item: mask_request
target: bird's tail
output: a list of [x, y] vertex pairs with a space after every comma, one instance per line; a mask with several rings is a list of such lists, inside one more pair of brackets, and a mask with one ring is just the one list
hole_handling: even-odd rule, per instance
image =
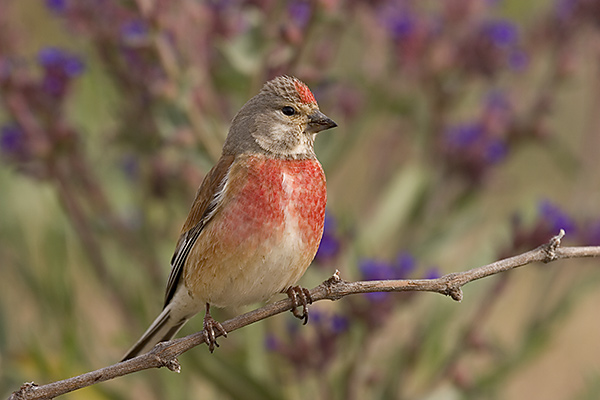
[[170, 340], [182, 327], [187, 322], [188, 318], [173, 318], [171, 311], [171, 305], [169, 304], [164, 309], [138, 341], [132, 347], [126, 354], [121, 361], [125, 361], [147, 352], [154, 347], [157, 343]]

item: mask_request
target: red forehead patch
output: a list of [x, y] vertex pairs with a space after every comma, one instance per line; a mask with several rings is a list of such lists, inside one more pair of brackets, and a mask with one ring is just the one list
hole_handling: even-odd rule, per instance
[[316, 104], [316, 101], [313, 94], [307, 86], [303, 83], [299, 81], [295, 81], [295, 86], [300, 98], [301, 102], [305, 104]]

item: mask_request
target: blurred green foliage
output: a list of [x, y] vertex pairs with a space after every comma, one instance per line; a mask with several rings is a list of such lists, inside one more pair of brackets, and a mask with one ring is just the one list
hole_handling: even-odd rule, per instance
[[[350, 1], [214, 1], [8, 0], [0, 3], [0, 329], [0, 395], [8, 395], [26, 381], [47, 383], [115, 363], [160, 311], [170, 256], [197, 186], [218, 156], [232, 116], [271, 77], [282, 74], [296, 75], [312, 88], [322, 110], [340, 125], [318, 137], [316, 150], [328, 177], [328, 216], [324, 241], [314, 265], [300, 283], [311, 288], [339, 269], [346, 280], [433, 276], [476, 266], [540, 245], [564, 227], [568, 244], [600, 245], [600, 181], [596, 170], [600, 147], [600, 7], [595, 0], [544, 0]], [[336, 303], [312, 305], [311, 322], [303, 328], [290, 316], [275, 317], [231, 334], [212, 356], [202, 347], [181, 356], [183, 372], [146, 371], [69, 394], [72, 399], [313, 398], [321, 399], [598, 398], [598, 329], [593, 300], [600, 300], [600, 275], [594, 262], [575, 260], [540, 267], [532, 266], [466, 286], [462, 305], [432, 294], [393, 294], [347, 297]], [[183, 334], [202, 329], [199, 317], [184, 328]], [[224, 310], [215, 314], [220, 321], [244, 310]]]

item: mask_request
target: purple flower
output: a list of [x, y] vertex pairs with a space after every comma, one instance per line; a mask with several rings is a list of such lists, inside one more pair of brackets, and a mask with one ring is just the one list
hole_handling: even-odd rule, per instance
[[393, 38], [398, 39], [403, 39], [408, 37], [414, 32], [416, 24], [416, 20], [414, 16], [410, 14], [402, 14], [397, 16], [394, 18], [390, 18], [388, 23], [388, 27], [391, 34]]
[[359, 265], [359, 269], [361, 273], [364, 280], [381, 280], [392, 279], [393, 275], [393, 270], [391, 265], [385, 262], [378, 260], [370, 259], [366, 259], [361, 261]]
[[511, 69], [517, 71], [522, 71], [527, 68], [529, 62], [529, 58], [527, 54], [522, 50], [512, 50], [508, 56], [508, 64]]
[[[393, 266], [383, 261], [370, 259], [365, 259], [360, 262], [359, 269], [362, 275], [362, 279], [369, 281], [372, 280], [381, 280], [394, 279], [395, 275]], [[365, 293], [366, 298], [373, 302], [380, 302], [384, 301], [389, 297], [389, 293], [385, 292], [372, 292], [370, 293]]]
[[600, 245], [600, 219], [593, 221], [587, 223], [584, 229], [583, 239], [585, 245], [596, 246]]
[[379, 12], [381, 24], [385, 27], [392, 38], [396, 40], [403, 40], [408, 38], [415, 32], [418, 21], [417, 17], [412, 10], [407, 7], [408, 6], [395, 4], [382, 7]]
[[364, 296], [370, 301], [375, 303], [379, 302], [382, 302], [389, 298], [390, 293], [386, 292], [371, 292], [367, 293], [364, 293]]
[[563, 229], [568, 233], [572, 233], [576, 232], [576, 223], [568, 214], [563, 211], [556, 205], [545, 199], [540, 202], [538, 209], [541, 218], [550, 225], [552, 231], [556, 233], [561, 229]]
[[437, 279], [441, 277], [442, 276], [440, 271], [438, 267], [429, 267], [425, 272], [423, 279]]
[[67, 76], [72, 78], [79, 75], [84, 72], [85, 66], [81, 59], [76, 56], [67, 56], [63, 62], [63, 69]]
[[486, 143], [484, 152], [484, 156], [486, 161], [491, 164], [496, 164], [504, 160], [508, 152], [506, 144], [501, 140], [496, 138], [492, 138]]
[[310, 19], [312, 12], [311, 5], [309, 1], [296, 0], [297, 1], [291, 1], [288, 5], [288, 12], [293, 21], [300, 27], [305, 27]]
[[393, 267], [393, 279], [405, 279], [409, 277], [411, 273], [415, 270], [416, 266], [416, 259], [410, 254], [405, 252], [401, 252], [398, 256]]
[[325, 216], [323, 236], [315, 257], [319, 261], [325, 261], [330, 260], [336, 256], [339, 252], [341, 247], [341, 244], [336, 232], [336, 228], [337, 224], [335, 218], [330, 213], [326, 212]]
[[121, 37], [125, 42], [132, 43], [138, 42], [143, 40], [147, 37], [149, 30], [147, 25], [145, 21], [140, 19], [134, 19], [122, 24], [120, 31]]
[[331, 322], [332, 332], [335, 334], [339, 334], [343, 333], [348, 330], [349, 326], [349, 322], [347, 317], [338, 314], [334, 314], [331, 318]]
[[57, 14], [61, 14], [65, 12], [67, 5], [67, 4], [66, 0], [45, 0], [46, 7], [51, 11]]
[[360, 262], [359, 269], [362, 275], [362, 279], [367, 280], [378, 280], [401, 279], [405, 279], [416, 269], [416, 261], [414, 257], [408, 253], [399, 253], [397, 258], [393, 264], [384, 261], [371, 259], [365, 259]]
[[47, 70], [54, 69], [54, 72], [63, 72], [67, 77], [71, 78], [81, 74], [84, 71], [85, 67], [81, 59], [77, 56], [69, 52], [56, 47], [44, 47], [38, 54], [38, 61], [42, 67], [43, 67]]
[[324, 314], [321, 310], [317, 308], [313, 308], [314, 309], [311, 309], [310, 317], [311, 315], [310, 320], [312, 323], [317, 325], [322, 323], [325, 319]]
[[47, 68], [56, 64], [59, 64], [62, 59], [63, 55], [63, 51], [55, 47], [46, 47], [39, 51], [38, 56], [38, 61], [43, 67]]
[[501, 90], [495, 89], [487, 93], [484, 100], [486, 109], [493, 110], [506, 111], [510, 111], [512, 108], [510, 101], [505, 92]]
[[280, 347], [280, 342], [277, 337], [276, 337], [272, 334], [268, 334], [265, 339], [264, 343], [265, 347], [268, 351], [277, 351]]
[[462, 149], [468, 148], [476, 144], [484, 135], [484, 127], [479, 123], [463, 123], [450, 128], [446, 130], [445, 135], [447, 144], [451, 147]]
[[484, 32], [495, 45], [499, 47], [509, 47], [514, 45], [518, 42], [519, 35], [517, 27], [513, 22], [506, 20], [495, 20], [493, 21], [489, 21], [484, 27]]
[[324, 222], [324, 232], [332, 233], [336, 231], [337, 226], [337, 222], [335, 218], [328, 212], [325, 213]]
[[80, 74], [84, 71], [85, 67], [83, 63], [79, 57], [64, 50], [62, 50], [57, 47], [44, 47], [38, 54], [38, 61], [42, 67], [55, 73], [62, 73], [68, 77], [72, 78]]
[[18, 125], [14, 124], [8, 124], [0, 127], [0, 148], [4, 153], [9, 154], [15, 154], [19, 153], [23, 150], [25, 138], [22, 129]]
[[315, 327], [319, 330], [324, 331], [328, 333], [340, 334], [346, 331], [348, 327], [349, 323], [346, 317], [339, 314], [330, 314], [322, 311], [318, 309], [311, 309], [311, 318], [310, 320]]
[[84, 71], [85, 67], [81, 59], [77, 56], [69, 52], [56, 47], [44, 47], [38, 54], [38, 62], [44, 69], [44, 75], [42, 81], [42, 87], [44, 91], [54, 97], [60, 97], [64, 95], [68, 84], [71, 79], [79, 75]]
[[450, 151], [457, 151], [471, 155], [484, 164], [495, 164], [505, 159], [509, 149], [503, 140], [488, 133], [483, 125], [478, 122], [470, 122], [457, 125], [446, 130], [445, 137], [446, 143]]
[[565, 20], [571, 17], [574, 13], [575, 9], [578, 4], [579, 0], [557, 0], [555, 4], [555, 12], [557, 16], [560, 20]]
[[338, 253], [340, 246], [339, 240], [332, 235], [324, 233], [315, 257], [318, 260], [332, 259]]

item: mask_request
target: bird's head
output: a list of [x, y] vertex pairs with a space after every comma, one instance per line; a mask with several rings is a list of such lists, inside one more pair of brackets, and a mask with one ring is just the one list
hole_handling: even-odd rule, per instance
[[287, 76], [281, 76], [265, 83], [260, 92], [245, 104], [234, 118], [224, 148], [224, 154], [237, 154], [255, 151], [279, 158], [287, 158], [298, 159], [314, 157], [314, 140], [317, 133], [323, 130], [335, 127], [336, 123], [321, 112], [313, 95], [308, 86], [296, 78]]

